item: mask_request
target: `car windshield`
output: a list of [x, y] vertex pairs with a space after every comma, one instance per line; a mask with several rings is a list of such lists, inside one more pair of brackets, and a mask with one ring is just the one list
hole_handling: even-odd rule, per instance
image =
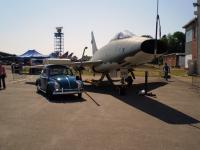
[[73, 75], [71, 70], [69, 68], [60, 66], [59, 67], [57, 66], [58, 67], [53, 67], [49, 69], [49, 74], [50, 76], [61, 75]]
[[134, 35], [134, 34], [127, 30], [125, 30], [125, 31], [117, 33], [111, 40], [112, 41], [123, 39], [133, 37]]

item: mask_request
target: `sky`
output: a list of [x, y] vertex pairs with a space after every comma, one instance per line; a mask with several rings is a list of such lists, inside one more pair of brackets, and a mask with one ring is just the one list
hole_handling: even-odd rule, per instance
[[[96, 39], [97, 47], [100, 48], [108, 43], [117, 32], [128, 30], [137, 35], [148, 35], [155, 36], [156, 6], [156, 0], [0, 0], [0, 51], [6, 52], [19, 55], [25, 52], [29, 49], [35, 49], [39, 52], [46, 55], [54, 51], [54, 32], [56, 32], [56, 27], [63, 26], [64, 40], [64, 51], [72, 52], [80, 58], [83, 50], [86, 45], [88, 48], [85, 54], [90, 56], [92, 55], [91, 42], [91, 31], [93, 31]], [[183, 26], [193, 18], [195, 9], [192, 4], [195, 0], [159, 0], [159, 12], [162, 30], [162, 35], [179, 31], [184, 32]]]

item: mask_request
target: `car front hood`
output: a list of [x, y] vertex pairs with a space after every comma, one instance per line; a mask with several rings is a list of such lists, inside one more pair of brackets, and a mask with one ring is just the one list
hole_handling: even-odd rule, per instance
[[76, 78], [74, 76], [62, 75], [56, 75], [58, 76], [53, 76], [52, 79], [56, 81], [60, 84], [60, 88], [67, 89], [74, 89], [78, 88], [78, 83], [77, 85]]

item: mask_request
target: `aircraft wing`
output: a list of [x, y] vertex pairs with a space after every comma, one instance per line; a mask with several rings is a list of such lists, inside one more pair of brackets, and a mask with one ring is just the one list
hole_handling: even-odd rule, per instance
[[74, 62], [71, 63], [73, 67], [74, 66], [80, 67], [78, 66], [86, 67], [90, 67], [98, 65], [103, 63], [103, 61], [101, 60], [97, 60], [93, 61], [86, 61], [80, 62], [76, 62], [72, 63]]
[[103, 63], [103, 61], [101, 60], [90, 61], [76, 62], [67, 61], [63, 59], [55, 59], [57, 60], [53, 60], [50, 62], [46, 62], [45, 64], [39, 65], [30, 66], [26, 66], [22, 67], [26, 70], [29, 70], [29, 73], [33, 73], [34, 75], [35, 70], [40, 70], [39, 72], [41, 71], [43, 67], [47, 64], [56, 64], [70, 66], [75, 68], [82, 67], [92, 67]]
[[[48, 64], [55, 64], [65, 65], [73, 67], [81, 67], [79, 66], [86, 67], [90, 67], [98, 65], [103, 63], [103, 61], [101, 60], [97, 60], [93, 61], [89, 61], [77, 62], [70, 62], [66, 61], [58, 62], [52, 62]], [[26, 66], [24, 67], [28, 69], [32, 68], [36, 68], [41, 69], [45, 66], [45, 64], [43, 65], [38, 65], [30, 66]], [[45, 63], [47, 64], [49, 63]]]

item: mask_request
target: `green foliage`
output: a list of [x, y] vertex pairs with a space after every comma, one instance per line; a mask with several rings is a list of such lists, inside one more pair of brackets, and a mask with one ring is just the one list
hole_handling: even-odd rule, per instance
[[187, 71], [188, 70], [174, 68], [172, 69], [171, 70], [171, 75], [178, 76], [182, 76], [183, 77], [188, 76]]
[[164, 35], [161, 39], [163, 41], [168, 45], [168, 53], [184, 53], [185, 51], [185, 34], [179, 31], [175, 32], [172, 34], [169, 33], [168, 35]]

